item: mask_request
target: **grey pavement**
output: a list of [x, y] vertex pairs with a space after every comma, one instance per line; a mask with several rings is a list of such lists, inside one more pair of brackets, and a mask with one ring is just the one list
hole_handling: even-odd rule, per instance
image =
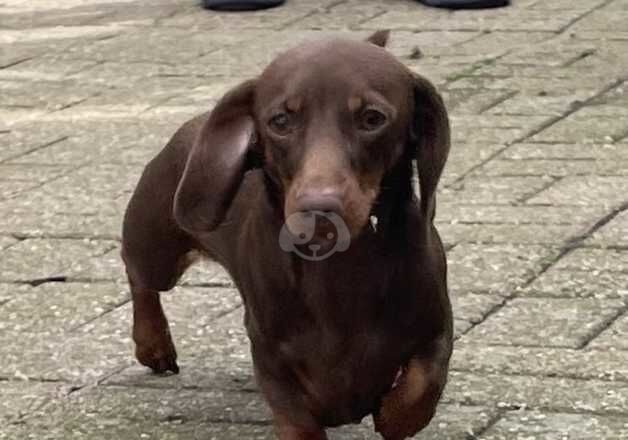
[[[277, 52], [300, 41], [334, 33], [360, 39], [376, 29], [392, 28], [391, 50], [407, 64], [435, 82], [445, 97], [452, 117], [454, 144], [439, 195], [438, 226], [449, 248], [450, 284], [455, 309], [457, 338], [450, 381], [435, 421], [416, 439], [628, 440], [628, 0], [513, 0], [513, 7], [498, 10], [450, 12], [426, 8], [411, 0], [288, 0], [284, 7], [258, 13], [218, 14], [202, 10], [195, 0], [0, 0], [0, 439], [272, 439], [269, 415], [253, 383], [240, 301], [226, 273], [213, 263], [195, 267], [164, 300], [180, 355], [181, 375], [157, 377], [135, 363], [129, 333], [131, 305], [119, 253], [121, 215], [142, 167], [186, 118], [207, 110], [232, 85], [257, 73]], [[331, 439], [376, 439], [368, 423], [331, 432]]]

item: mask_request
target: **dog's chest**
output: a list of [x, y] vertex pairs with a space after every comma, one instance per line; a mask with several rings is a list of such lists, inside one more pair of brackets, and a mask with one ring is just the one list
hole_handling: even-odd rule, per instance
[[380, 328], [341, 329], [314, 324], [309, 328], [303, 329], [280, 344], [279, 355], [288, 369], [292, 371], [300, 385], [301, 391], [312, 413], [317, 415], [327, 425], [354, 422], [375, 410], [379, 399], [390, 387], [407, 351], [403, 340], [396, 333]]
[[262, 334], [251, 333], [251, 339], [262, 338], [272, 343], [263, 345], [270, 351], [262, 354], [267, 360], [272, 357], [273, 375], [292, 376], [296, 381], [310, 412], [315, 415], [326, 425], [332, 426], [337, 424], [355, 422], [375, 410], [382, 395], [389, 390], [400, 367], [410, 354], [415, 338], [405, 333], [394, 308], [386, 304], [386, 292], [372, 292], [372, 288], [384, 288], [374, 281], [360, 283], [357, 279], [352, 283], [344, 281], [334, 288], [333, 283], [327, 286], [328, 290], [322, 291], [323, 286], [312, 285], [287, 295], [282, 302], [282, 313], [274, 313], [260, 329]]

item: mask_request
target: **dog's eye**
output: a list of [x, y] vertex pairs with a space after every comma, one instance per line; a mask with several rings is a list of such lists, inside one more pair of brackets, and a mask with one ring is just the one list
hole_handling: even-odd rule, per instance
[[360, 128], [365, 131], [375, 131], [379, 129], [387, 122], [387, 118], [384, 114], [379, 111], [372, 109], [366, 109], [361, 116], [360, 124]]
[[283, 136], [288, 134], [292, 130], [293, 122], [293, 116], [291, 113], [283, 112], [275, 115], [271, 118], [268, 124], [272, 131], [279, 135]]

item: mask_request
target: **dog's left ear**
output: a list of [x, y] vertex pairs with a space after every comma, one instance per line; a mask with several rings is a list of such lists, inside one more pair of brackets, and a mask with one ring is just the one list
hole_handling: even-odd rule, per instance
[[450, 147], [450, 126], [447, 112], [442, 98], [433, 85], [426, 79], [418, 75], [414, 75], [414, 110], [412, 132], [413, 148], [416, 154], [417, 169], [419, 176], [421, 203], [421, 209], [426, 219], [433, 220], [435, 213], [435, 194], [438, 183], [447, 159]]
[[366, 39], [366, 41], [380, 47], [386, 47], [390, 36], [390, 30], [378, 30]]

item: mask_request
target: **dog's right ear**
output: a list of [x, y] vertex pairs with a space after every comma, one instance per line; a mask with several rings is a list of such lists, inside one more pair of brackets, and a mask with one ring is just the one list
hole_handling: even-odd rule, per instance
[[366, 41], [380, 47], [386, 47], [390, 36], [390, 30], [378, 30], [366, 39]]
[[419, 180], [421, 200], [421, 208], [427, 220], [432, 221], [435, 214], [435, 195], [437, 186], [448, 156], [450, 147], [450, 128], [448, 114], [443, 99], [431, 82], [419, 75], [414, 75], [414, 122], [412, 128], [412, 136]]
[[186, 231], [193, 233], [213, 231], [222, 222], [243, 178], [247, 161], [247, 154], [255, 137], [255, 124], [252, 112], [256, 80], [248, 80], [227, 93], [218, 103], [202, 127], [190, 152], [184, 172], [175, 195], [174, 206], [174, 217], [179, 226]]

